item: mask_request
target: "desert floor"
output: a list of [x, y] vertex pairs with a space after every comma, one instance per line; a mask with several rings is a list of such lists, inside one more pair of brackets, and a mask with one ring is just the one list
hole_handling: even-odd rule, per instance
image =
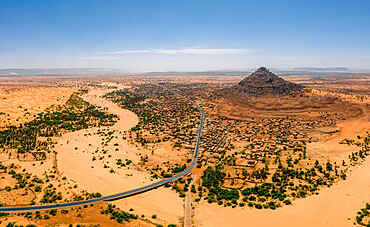
[[66, 102], [73, 92], [77, 90], [76, 88], [60, 87], [61, 88], [56, 87], [18, 86], [0, 86], [0, 114], [0, 126], [9, 125], [17, 125], [20, 123], [27, 122], [33, 119], [33, 115], [41, 112], [52, 105], [64, 104]]
[[[346, 181], [341, 181], [330, 188], [323, 189], [318, 195], [296, 200], [292, 206], [285, 206], [276, 210], [259, 210], [248, 208], [227, 208], [205, 202], [195, 204], [194, 226], [313, 226], [353, 226], [354, 221], [357, 211], [363, 207], [365, 202], [370, 201], [370, 161], [366, 161], [360, 165], [352, 169]], [[126, 167], [121, 169], [114, 165], [117, 159], [129, 159], [137, 163], [140, 159], [139, 154], [145, 151], [120, 138], [123, 132], [136, 125], [138, 117], [130, 111], [122, 109], [101, 97], [108, 90], [95, 90], [84, 96], [85, 100], [95, 105], [107, 107], [109, 112], [117, 114], [120, 119], [113, 127], [106, 127], [111, 131], [115, 130], [118, 137], [112, 140], [110, 144], [105, 148], [111, 156], [100, 161], [92, 161], [92, 157], [102, 155], [93, 152], [101, 146], [101, 138], [97, 135], [92, 135], [99, 129], [95, 128], [66, 134], [58, 141], [56, 148], [58, 152], [58, 167], [62, 174], [75, 181], [81, 186], [89, 191], [99, 192], [105, 195], [113, 194], [146, 185], [152, 183], [149, 174], [137, 168]], [[157, 221], [164, 223], [177, 223], [183, 215], [183, 199], [179, 198], [177, 194], [169, 189], [160, 188], [155, 190], [115, 202], [120, 208], [126, 210], [133, 208], [135, 213], [150, 218], [153, 213], [158, 215]], [[308, 144], [308, 155], [320, 154], [340, 160], [351, 152], [359, 150], [357, 146], [340, 145], [339, 141], [345, 138], [354, 139], [357, 135], [362, 134], [370, 128], [370, 122], [361, 120], [346, 120], [339, 125], [339, 134], [319, 142]], [[114, 150], [113, 143], [118, 143], [119, 151]], [[115, 173], [109, 173], [109, 169], [114, 169]], [[110, 167], [104, 168], [104, 163]]]
[[[195, 206], [195, 215], [194, 220], [196, 226], [354, 226], [355, 218], [357, 213], [364, 205], [370, 201], [370, 160], [368, 159], [356, 167], [351, 167], [350, 171], [347, 175], [347, 180], [339, 182], [331, 187], [321, 190], [319, 194], [303, 199], [295, 200], [291, 206], [284, 206], [275, 210], [259, 210], [246, 207], [244, 208], [237, 207], [233, 209], [229, 207], [223, 207], [213, 204], [209, 204], [205, 201]], [[359, 135], [363, 135], [366, 131], [370, 129], [370, 122], [361, 118], [360, 120], [347, 120], [338, 125], [339, 129], [339, 134], [322, 141], [308, 144], [307, 149], [308, 156], [316, 156], [317, 154], [339, 160], [351, 153], [359, 150], [358, 146], [349, 146], [338, 142], [345, 138], [354, 139]]]
[[[84, 189], [90, 192], [99, 192], [103, 195], [109, 195], [122, 192], [150, 184], [154, 182], [148, 172], [138, 165], [141, 156], [147, 154], [148, 150], [131, 143], [122, 137], [127, 136], [126, 132], [138, 123], [138, 117], [130, 111], [121, 108], [100, 96], [112, 90], [106, 89], [93, 89], [83, 96], [84, 100], [101, 107], [106, 107], [108, 112], [118, 115], [119, 119], [113, 126], [94, 128], [68, 133], [57, 139], [55, 149], [57, 153], [57, 164], [59, 172], [69, 180], [78, 184], [79, 190]], [[231, 208], [205, 202], [193, 203], [194, 209], [193, 226], [353, 226], [356, 214], [370, 199], [370, 159], [355, 167], [351, 167], [347, 180], [339, 182], [329, 188], [322, 189], [318, 195], [302, 199], [295, 200], [291, 206], [284, 206], [275, 210], [266, 209], [260, 210], [244, 207]], [[145, 219], [162, 224], [179, 224], [179, 220], [184, 216], [184, 201], [175, 191], [162, 187], [155, 190], [113, 202], [122, 210], [139, 215], [145, 215]], [[64, 103], [74, 90], [69, 88], [57, 89], [52, 87], [53, 93], [46, 88], [25, 88], [21, 90], [1, 90], [0, 96], [3, 100], [0, 106], [0, 112], [9, 113], [9, 121], [15, 123], [18, 118], [23, 119], [26, 112], [30, 112], [30, 119], [33, 114], [40, 112], [52, 104]], [[307, 149], [309, 157], [327, 157], [333, 160], [341, 160], [346, 157], [352, 152], [358, 151], [359, 147], [339, 144], [342, 139], [353, 139], [370, 129], [370, 123], [367, 115], [361, 119], [343, 121], [338, 126], [339, 132], [336, 136], [331, 136], [319, 142], [309, 143]], [[41, 165], [32, 166], [32, 163], [23, 163], [0, 155], [0, 161], [11, 162], [21, 165], [30, 173], [40, 176], [47, 170], [52, 169], [53, 163], [49, 161]], [[160, 164], [165, 161], [179, 159], [180, 155], [169, 147], [157, 147], [152, 162]], [[107, 138], [96, 133], [112, 131], [114, 138], [104, 147], [102, 143], [106, 142]], [[123, 167], [116, 165], [117, 159], [130, 160], [134, 163]], [[85, 222], [89, 224], [95, 223], [93, 210]], [[118, 226], [107, 219], [103, 226]], [[156, 219], [150, 218], [154, 214], [158, 215]], [[18, 219], [13, 216], [9, 221]], [[149, 224], [140, 222], [140, 226]], [[4, 179], [0, 183], [6, 183]], [[16, 224], [28, 224], [26, 222]], [[133, 211], [128, 210], [133, 207]]]
[[338, 183], [330, 188], [323, 189], [319, 195], [309, 197], [305, 199], [299, 199], [290, 206], [285, 206], [276, 210], [259, 210], [247, 208], [226, 208], [203, 203], [195, 207], [196, 213], [195, 220], [197, 226], [290, 226], [353, 226], [354, 218], [359, 210], [364, 207], [365, 202], [370, 201], [370, 160], [368, 160], [361, 165], [354, 168], [346, 180]]
[[341, 160], [345, 160], [351, 152], [356, 152], [360, 149], [354, 145], [340, 144], [340, 141], [347, 139], [352, 139], [356, 141], [357, 135], [364, 135], [370, 128], [370, 121], [359, 119], [361, 120], [347, 120], [338, 124], [339, 133], [335, 135], [327, 137], [327, 138], [321, 141], [307, 144], [307, 153], [308, 157], [315, 158], [320, 158], [320, 156], [329, 159], [333, 161], [341, 162]]
[[[99, 192], [103, 195], [109, 195], [126, 191], [153, 183], [149, 173], [131, 165], [124, 167], [119, 167], [116, 163], [118, 159], [124, 160], [128, 159], [136, 163], [140, 161], [140, 153], [144, 151], [127, 141], [122, 139], [123, 133], [137, 124], [138, 118], [135, 114], [130, 111], [123, 109], [101, 97], [99, 97], [110, 90], [96, 89], [83, 96], [84, 100], [96, 105], [108, 108], [108, 112], [118, 115], [120, 120], [110, 127], [106, 127], [94, 128], [68, 133], [59, 138], [58, 142], [55, 148], [58, 153], [58, 168], [61, 174], [74, 181], [81, 187], [91, 192]], [[120, 208], [126, 211], [133, 208], [132, 212], [140, 216], [144, 214], [146, 218], [150, 219], [153, 214], [157, 215], [155, 222], [166, 223], [178, 223], [183, 214], [183, 200], [174, 191], [162, 187], [158, 189], [114, 202]], [[101, 144], [102, 138], [95, 134], [99, 130], [108, 130], [108, 128], [117, 136], [109, 144], [103, 148]], [[108, 151], [105, 157], [102, 153], [95, 153], [96, 150], [102, 148]], [[91, 160], [95, 155], [98, 160]], [[104, 169], [104, 164], [110, 167]], [[112, 168], [115, 173], [109, 173]], [[103, 155], [105, 159], [99, 160]]]

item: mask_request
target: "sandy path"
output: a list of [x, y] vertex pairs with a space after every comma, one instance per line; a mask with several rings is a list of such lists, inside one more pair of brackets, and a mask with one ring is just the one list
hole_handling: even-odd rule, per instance
[[[100, 127], [101, 130], [109, 128], [110, 131], [117, 130], [114, 134], [118, 138], [114, 138], [104, 149], [109, 151], [104, 155], [100, 152], [96, 153], [95, 151], [102, 148], [101, 142], [103, 137], [94, 134], [99, 129], [95, 128], [64, 134], [59, 140], [55, 148], [58, 153], [58, 166], [61, 173], [68, 178], [77, 182], [78, 185], [86, 189], [90, 192], [99, 192], [103, 195], [108, 195], [117, 193], [144, 186], [153, 183], [150, 178], [149, 174], [141, 171], [132, 165], [125, 167], [121, 167], [116, 164], [116, 159], [128, 159], [136, 163], [140, 161], [139, 153], [143, 152], [134, 145], [122, 139], [122, 132], [127, 130], [136, 125], [138, 121], [138, 117], [130, 111], [120, 108], [115, 104], [104, 99], [98, 96], [100, 96], [110, 91], [97, 89], [83, 96], [84, 100], [96, 105], [108, 108], [108, 112], [116, 114], [121, 119], [114, 126], [108, 127]], [[132, 212], [140, 215], [144, 214], [148, 218], [155, 214], [159, 217], [154, 222], [169, 223], [178, 223], [178, 218], [182, 217], [183, 213], [183, 201], [175, 192], [165, 188], [161, 188], [130, 198], [123, 199], [115, 202], [119, 207], [127, 211], [131, 208], [135, 210]], [[98, 160], [91, 160], [94, 155]], [[109, 173], [112, 168], [116, 173]], [[110, 167], [104, 169], [104, 164]], [[103, 155], [105, 159], [99, 160]], [[113, 146], [116, 142], [119, 146]]]

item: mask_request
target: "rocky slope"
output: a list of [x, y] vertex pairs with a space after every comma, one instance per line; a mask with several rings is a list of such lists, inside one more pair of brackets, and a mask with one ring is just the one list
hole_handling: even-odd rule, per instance
[[303, 86], [293, 83], [287, 81], [277, 76], [264, 67], [261, 67], [249, 76], [244, 79], [237, 84], [229, 88], [222, 90], [227, 95], [235, 95], [237, 96], [242, 94], [258, 96], [265, 95], [287, 95], [300, 92], [304, 90]]

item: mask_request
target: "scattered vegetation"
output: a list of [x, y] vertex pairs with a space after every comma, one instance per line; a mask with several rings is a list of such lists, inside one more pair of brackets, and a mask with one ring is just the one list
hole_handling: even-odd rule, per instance
[[132, 219], [137, 219], [138, 217], [137, 215], [131, 214], [124, 211], [117, 210], [119, 209], [114, 205], [109, 204], [107, 208], [101, 211], [101, 214], [105, 214], [110, 216], [110, 219], [114, 219], [115, 220], [119, 223], [121, 223], [124, 221], [128, 222]]
[[112, 125], [116, 120], [117, 116], [112, 114], [108, 114], [100, 110], [96, 107], [83, 100], [83, 99], [76, 94], [72, 94], [64, 106], [52, 106], [45, 111], [37, 115], [35, 119], [27, 123], [16, 126], [11, 126], [7, 129], [0, 131], [0, 148], [10, 148], [17, 149], [19, 155], [36, 150], [38, 151], [43, 150], [48, 150], [51, 140], [43, 141], [38, 141], [38, 137], [49, 137], [61, 135], [61, 133], [79, 130], [94, 126], [98, 126]]
[[356, 220], [357, 224], [365, 226], [370, 227], [370, 204], [368, 203], [367, 202], [365, 208], [363, 208], [357, 213]]

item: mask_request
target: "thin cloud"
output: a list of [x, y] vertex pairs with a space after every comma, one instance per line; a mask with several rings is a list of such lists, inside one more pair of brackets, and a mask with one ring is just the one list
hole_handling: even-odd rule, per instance
[[117, 59], [120, 57], [108, 55], [94, 55], [96, 56], [91, 56], [80, 58], [82, 60], [108, 60]]
[[241, 54], [246, 53], [255, 52], [258, 50], [252, 49], [223, 49], [201, 48], [185, 48], [183, 49], [154, 49], [132, 50], [123, 50], [119, 51], [101, 52], [97, 52], [93, 54], [98, 55], [113, 55], [134, 54], [140, 54], [144, 53], [155, 54], [162, 54], [173, 55], [178, 54], [199, 55], [215, 55], [236, 54]]

